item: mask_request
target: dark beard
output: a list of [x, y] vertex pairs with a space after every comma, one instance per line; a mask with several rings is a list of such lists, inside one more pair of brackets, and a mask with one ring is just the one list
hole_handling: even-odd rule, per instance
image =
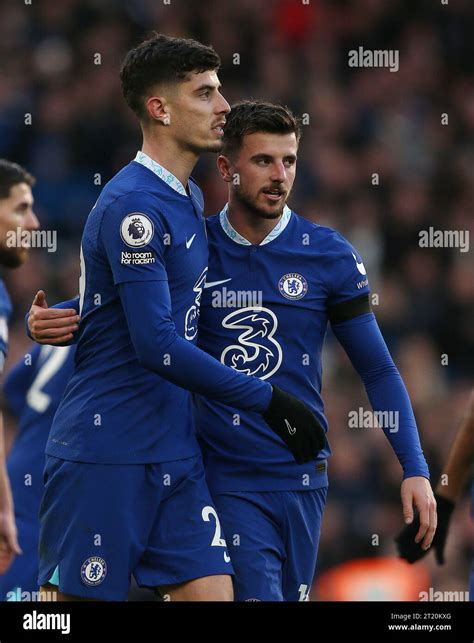
[[0, 247], [0, 265], [10, 268], [17, 268], [23, 264], [26, 258], [19, 253], [16, 252], [17, 249], [8, 250], [4, 248]]
[[236, 188], [235, 195], [242, 205], [257, 217], [269, 220], [274, 220], [279, 218], [282, 216], [283, 212], [286, 202], [283, 202], [280, 210], [274, 214], [269, 213], [260, 209], [251, 201], [247, 197], [239, 188]]

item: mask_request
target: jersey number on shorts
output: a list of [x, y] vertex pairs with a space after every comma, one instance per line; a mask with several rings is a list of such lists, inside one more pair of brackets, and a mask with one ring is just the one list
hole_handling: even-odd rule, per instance
[[[227, 547], [225, 539], [221, 537], [221, 528], [219, 519], [215, 509], [211, 506], [205, 506], [202, 511], [202, 519], [206, 522], [210, 522], [210, 516], [214, 517], [216, 524], [215, 530], [211, 546], [222, 547]], [[230, 557], [226, 551], [223, 552], [224, 560], [228, 564], [230, 561]]]
[[226, 547], [226, 541], [221, 536], [221, 528], [219, 519], [215, 509], [211, 506], [205, 506], [202, 511], [202, 518], [205, 522], [209, 522], [211, 514], [215, 518], [216, 526], [214, 536], [211, 545], [212, 546]]

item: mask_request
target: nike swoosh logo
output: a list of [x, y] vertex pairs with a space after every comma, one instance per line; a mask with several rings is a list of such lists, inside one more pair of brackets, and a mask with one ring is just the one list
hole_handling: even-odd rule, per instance
[[226, 283], [232, 280], [232, 278], [228, 278], [228, 279], [212, 282], [206, 282], [204, 286], [204, 289], [207, 289], [221, 284]]
[[186, 247], [188, 250], [191, 246], [196, 236], [196, 234], [194, 234], [189, 240], [189, 242], [186, 238]]
[[357, 258], [355, 254], [353, 252], [352, 254], [353, 256], [357, 266], [358, 271], [363, 275], [367, 275], [366, 270], [364, 265], [361, 261], [361, 263], [357, 262]]
[[285, 419], [285, 421], [288, 431], [290, 435], [294, 435], [296, 432], [296, 426], [294, 429], [291, 425], [287, 419]]

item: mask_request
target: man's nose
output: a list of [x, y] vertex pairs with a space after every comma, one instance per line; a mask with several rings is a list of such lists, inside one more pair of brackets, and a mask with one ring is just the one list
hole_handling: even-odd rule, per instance
[[277, 163], [273, 165], [272, 170], [271, 177], [270, 177], [272, 181], [281, 183], [285, 181], [286, 179], [286, 169], [283, 163]]
[[219, 94], [219, 99], [220, 99], [217, 106], [217, 113], [220, 114], [226, 114], [230, 113], [231, 109], [230, 105], [227, 101], [222, 94]]
[[28, 215], [26, 219], [24, 227], [29, 230], [36, 230], [40, 228], [40, 224], [38, 219], [36, 215], [33, 210], [31, 210]]

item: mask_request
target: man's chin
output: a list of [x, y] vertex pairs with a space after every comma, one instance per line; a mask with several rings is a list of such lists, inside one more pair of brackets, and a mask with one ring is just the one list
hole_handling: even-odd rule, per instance
[[277, 219], [281, 217], [284, 211], [285, 203], [274, 208], [268, 208], [256, 207], [256, 210], [258, 210], [261, 216], [266, 219], [271, 220]]
[[214, 153], [218, 153], [222, 151], [223, 145], [222, 141], [220, 140], [216, 140], [218, 141], [210, 141], [207, 147], [204, 151]]
[[255, 204], [252, 209], [259, 217], [268, 220], [275, 220], [281, 217], [283, 213], [283, 207], [273, 210], [269, 210], [261, 207]]
[[21, 248], [23, 249], [16, 249], [12, 250], [0, 249], [0, 265], [9, 268], [17, 268], [24, 264], [27, 260], [29, 255], [29, 249]]

